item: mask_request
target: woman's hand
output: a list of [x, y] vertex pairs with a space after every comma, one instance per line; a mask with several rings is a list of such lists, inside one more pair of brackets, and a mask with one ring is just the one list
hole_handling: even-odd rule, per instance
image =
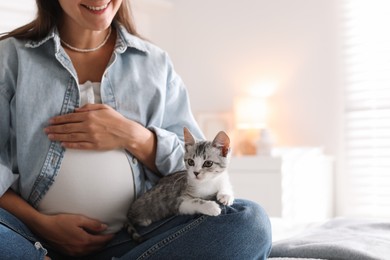
[[109, 106], [101, 104], [89, 104], [78, 109], [73, 113], [68, 114], [55, 117], [50, 119], [50, 123], [51, 125], [45, 128], [45, 132], [48, 134], [48, 138], [53, 141], [59, 141], [66, 148], [93, 150], [108, 150], [126, 148], [124, 147], [127, 142], [128, 134], [123, 131], [125, 124], [137, 124], [127, 119]]
[[60, 214], [58, 215], [45, 215], [43, 224], [39, 229], [39, 234], [51, 245], [61, 252], [71, 256], [83, 256], [97, 251], [101, 249], [113, 238], [114, 234], [98, 234], [103, 231], [108, 227], [106, 225], [98, 221], [80, 215]]
[[85, 255], [99, 250], [113, 238], [114, 234], [99, 234], [106, 229], [107, 226], [96, 220], [79, 215], [64, 214], [54, 215], [46, 215], [39, 212], [13, 191], [10, 189], [0, 197], [0, 206], [14, 215], [29, 227], [33, 232], [41, 237], [54, 247], [64, 253], [74, 256]]
[[154, 172], [158, 172], [155, 162], [157, 143], [157, 139], [155, 134], [140, 124], [126, 118], [109, 106], [102, 104], [88, 104], [78, 109], [76, 109], [74, 113], [58, 116], [50, 119], [50, 125], [44, 129], [50, 140], [61, 142], [62, 146], [66, 148], [89, 150], [103, 150], [126, 149], [145, 165]]

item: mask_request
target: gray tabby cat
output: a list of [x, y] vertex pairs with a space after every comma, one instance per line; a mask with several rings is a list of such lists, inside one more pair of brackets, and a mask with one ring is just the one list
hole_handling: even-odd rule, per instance
[[169, 216], [191, 214], [203, 214], [211, 216], [216, 216], [221, 213], [221, 209], [219, 205], [215, 200], [224, 205], [231, 205], [234, 200], [232, 188], [227, 172], [227, 168], [230, 158], [230, 140], [226, 133], [222, 131], [217, 134], [213, 141], [196, 141], [188, 129], [184, 127], [184, 133], [185, 149], [184, 160], [187, 170], [175, 173], [162, 178], [155, 187], [145, 193], [132, 204], [128, 213], [128, 231], [136, 241], [141, 241], [141, 238], [133, 225], [147, 226], [153, 222], [157, 221]]

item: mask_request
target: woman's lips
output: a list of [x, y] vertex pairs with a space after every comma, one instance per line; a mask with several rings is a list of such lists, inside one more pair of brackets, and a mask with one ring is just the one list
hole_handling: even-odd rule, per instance
[[96, 13], [102, 13], [106, 8], [107, 10], [108, 5], [112, 2], [111, 1], [103, 5], [99, 6], [81, 5], [90, 11]]

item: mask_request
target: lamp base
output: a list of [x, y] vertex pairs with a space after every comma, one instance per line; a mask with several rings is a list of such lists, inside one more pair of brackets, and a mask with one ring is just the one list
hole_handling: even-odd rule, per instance
[[234, 154], [239, 156], [240, 155], [256, 155], [257, 153], [257, 145], [256, 141], [259, 137], [259, 130], [257, 129], [236, 129], [235, 134], [235, 143]]
[[271, 156], [273, 144], [272, 136], [269, 130], [267, 129], [261, 129], [260, 132], [260, 136], [256, 143], [256, 154], [264, 156]]

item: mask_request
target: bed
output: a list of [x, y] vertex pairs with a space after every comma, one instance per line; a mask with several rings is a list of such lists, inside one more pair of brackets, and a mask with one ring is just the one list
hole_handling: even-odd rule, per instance
[[[272, 250], [268, 260], [295, 260], [302, 259], [306, 260], [313, 259], [342, 260], [390, 260], [390, 220], [351, 218], [340, 218], [342, 217], [329, 220], [321, 224], [316, 223], [291, 236], [274, 240]], [[277, 231], [278, 226], [274, 226], [275, 222], [272, 222], [275, 229]]]

